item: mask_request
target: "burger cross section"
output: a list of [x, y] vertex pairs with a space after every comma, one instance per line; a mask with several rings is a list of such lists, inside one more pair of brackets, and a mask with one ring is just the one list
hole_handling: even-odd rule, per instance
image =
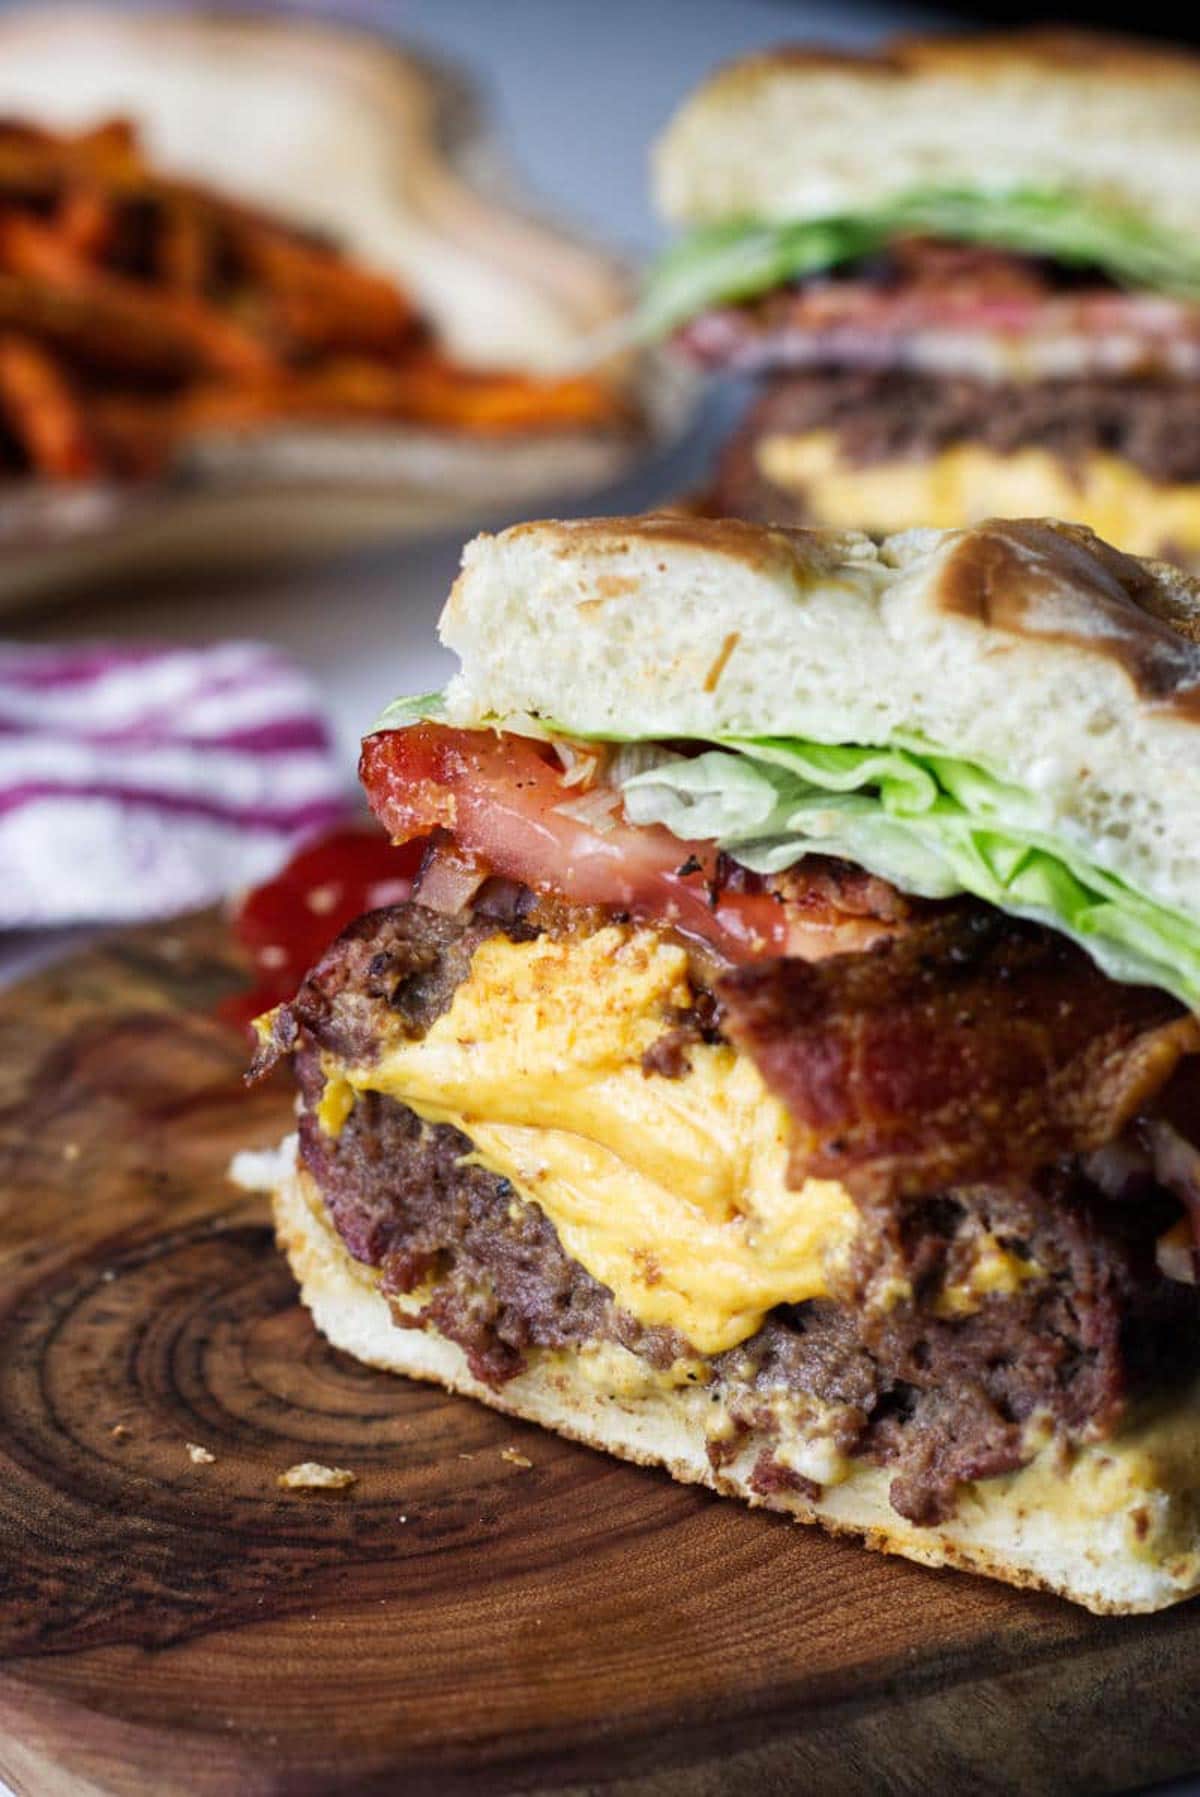
[[440, 627], [461, 668], [444, 692], [396, 702], [364, 740], [361, 775], [376, 816], [420, 861], [408, 899], [354, 921], [286, 1001], [258, 1021], [260, 1071], [290, 1056], [300, 1092], [299, 1134], [281, 1146], [273, 1174], [277, 1228], [319, 1328], [360, 1359], [438, 1382], [568, 1435], [912, 1557], [1049, 1587], [1097, 1610], [1155, 1610], [1199, 1585], [1195, 1102], [1200, 940], [1189, 834], [1200, 786], [1189, 766], [1200, 706], [1197, 587], [1184, 574], [1119, 553], [1081, 528], [1011, 520], [884, 539], [673, 517], [526, 524], [470, 544]]

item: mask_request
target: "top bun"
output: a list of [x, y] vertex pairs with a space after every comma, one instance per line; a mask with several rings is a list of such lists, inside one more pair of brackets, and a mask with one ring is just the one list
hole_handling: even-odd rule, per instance
[[949, 185], [999, 190], [1027, 184], [1081, 189], [1124, 202], [1163, 226], [1200, 234], [1200, 56], [1088, 32], [1032, 30], [1009, 34], [899, 40], [876, 56], [788, 49], [738, 62], [712, 76], [676, 115], [655, 151], [655, 184], [659, 206], [670, 219], [694, 224], [741, 216], [793, 220], [871, 205], [916, 186]]
[[744, 522], [666, 516], [526, 524], [472, 541], [442, 618], [441, 635], [463, 664], [446, 694], [450, 722], [471, 726], [531, 713], [568, 736], [660, 739], [772, 734], [864, 746], [917, 737], [1037, 794], [1053, 832], [1158, 901], [1200, 917], [1200, 583], [1169, 567], [1121, 554], [1083, 528], [1044, 521], [993, 521], [970, 530], [914, 530], [877, 542], [860, 533], [781, 530]]

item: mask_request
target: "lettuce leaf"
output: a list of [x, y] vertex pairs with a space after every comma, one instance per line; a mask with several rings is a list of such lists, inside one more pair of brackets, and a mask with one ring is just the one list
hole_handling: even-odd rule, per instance
[[759, 874], [781, 872], [808, 851], [851, 860], [919, 897], [942, 898], [968, 892], [1006, 911], [1055, 927], [1077, 941], [1113, 979], [1162, 987], [1193, 1008], [1200, 1008], [1200, 925], [1135, 891], [1116, 876], [1037, 827], [1037, 807], [1029, 796], [972, 765], [935, 752], [822, 745], [784, 739], [749, 739], [684, 760], [673, 758], [622, 782], [626, 813], [634, 823], [663, 825], [682, 839], [714, 840], [738, 862]]
[[[634, 824], [660, 823], [681, 839], [715, 841], [745, 867], [764, 875], [783, 871], [811, 851], [852, 861], [917, 897], [935, 898], [972, 894], [1010, 913], [1037, 921], [1071, 936], [1114, 980], [1160, 987], [1200, 1011], [1200, 924], [1139, 892], [1046, 829], [1043, 811], [1031, 793], [915, 737], [883, 747], [821, 744], [796, 738], [738, 736], [689, 757], [645, 739], [608, 738], [631, 746], [616, 751], [608, 773], [622, 789], [626, 813]], [[373, 726], [372, 733], [445, 718], [442, 693], [397, 699]], [[534, 719], [496, 717], [490, 727], [529, 734]], [[537, 733], [576, 738], [560, 721], [537, 719]]]
[[969, 188], [931, 187], [908, 190], [871, 208], [793, 222], [735, 219], [700, 228], [665, 253], [652, 267], [644, 283], [637, 321], [638, 336], [650, 342], [711, 306], [745, 300], [772, 289], [880, 252], [896, 234], [915, 233], [1047, 257], [1068, 265], [1096, 267], [1120, 283], [1191, 299], [1200, 298], [1200, 244], [1157, 224], [1111, 199], [1069, 190], [1023, 186], [994, 192]]
[[428, 721], [439, 721], [445, 717], [445, 701], [443, 692], [438, 690], [424, 694], [398, 697], [389, 703], [367, 733], [373, 735], [387, 731], [399, 730], [418, 723]]

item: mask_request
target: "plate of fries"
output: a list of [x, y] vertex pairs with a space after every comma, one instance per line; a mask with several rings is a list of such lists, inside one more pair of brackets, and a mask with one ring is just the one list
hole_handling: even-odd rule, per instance
[[462, 80], [367, 35], [285, 20], [48, 9], [0, 16], [0, 604], [15, 605], [100, 580], [306, 556], [487, 518], [604, 484], [683, 428], [692, 384], [669, 360], [631, 352], [591, 363], [588, 345], [616, 336], [630, 296], [628, 277], [610, 258], [526, 214], [496, 164]]

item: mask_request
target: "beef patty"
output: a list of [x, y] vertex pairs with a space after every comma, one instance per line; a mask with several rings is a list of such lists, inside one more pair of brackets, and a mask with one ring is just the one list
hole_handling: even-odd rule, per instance
[[852, 466], [932, 459], [944, 450], [969, 443], [1006, 455], [1030, 448], [1045, 449], [1071, 465], [1096, 451], [1118, 456], [1162, 484], [1200, 482], [1200, 383], [1089, 378], [1004, 384], [914, 374], [824, 370], [773, 379], [725, 450], [718, 471], [714, 508], [727, 515], [779, 519], [781, 496], [758, 472], [754, 447], [762, 437], [833, 432], [844, 460]]
[[[1068, 1159], [1028, 1180], [861, 1203], [862, 1227], [831, 1298], [777, 1308], [753, 1337], [701, 1366], [733, 1427], [710, 1451], [717, 1463], [752, 1438], [765, 1443], [754, 1478], [761, 1492], [808, 1483], [775, 1458], [771, 1443], [786, 1426], [789, 1406], [810, 1397], [832, 1407], [840, 1451], [889, 1466], [895, 1509], [917, 1523], [933, 1523], [951, 1512], [961, 1482], [1016, 1469], [1029, 1457], [1029, 1422], [1042, 1416], [1070, 1440], [1102, 1437], [1114, 1428], [1129, 1397], [1192, 1372], [1200, 1336], [1196, 1289], [1164, 1279], [1155, 1262], [1155, 1240], [1180, 1213], [1174, 1198], [1144, 1183], [1125, 1200], [1107, 1198]], [[534, 933], [526, 917], [447, 919], [412, 904], [359, 919], [329, 952], [277, 1023], [274, 1052], [294, 1051], [301, 1093], [300, 1153], [350, 1254], [379, 1271], [385, 1293], [418, 1297], [419, 1308], [395, 1311], [401, 1326], [432, 1326], [461, 1346], [476, 1377], [497, 1389], [523, 1369], [529, 1350], [617, 1343], [659, 1370], [702, 1359], [674, 1330], [642, 1326], [565, 1249], [537, 1204], [517, 1202], [506, 1180], [464, 1160], [471, 1144], [453, 1128], [424, 1123], [395, 1099], [363, 1093], [336, 1139], [322, 1131], [315, 1114], [323, 1088], [322, 1051], [357, 1061], [369, 1056], [384, 1018], [417, 1036], [448, 1006], [476, 943], [500, 928], [517, 937]], [[946, 1300], [986, 1239], [1028, 1266], [1031, 1276], [1012, 1291], [993, 1293], [965, 1316]]]

